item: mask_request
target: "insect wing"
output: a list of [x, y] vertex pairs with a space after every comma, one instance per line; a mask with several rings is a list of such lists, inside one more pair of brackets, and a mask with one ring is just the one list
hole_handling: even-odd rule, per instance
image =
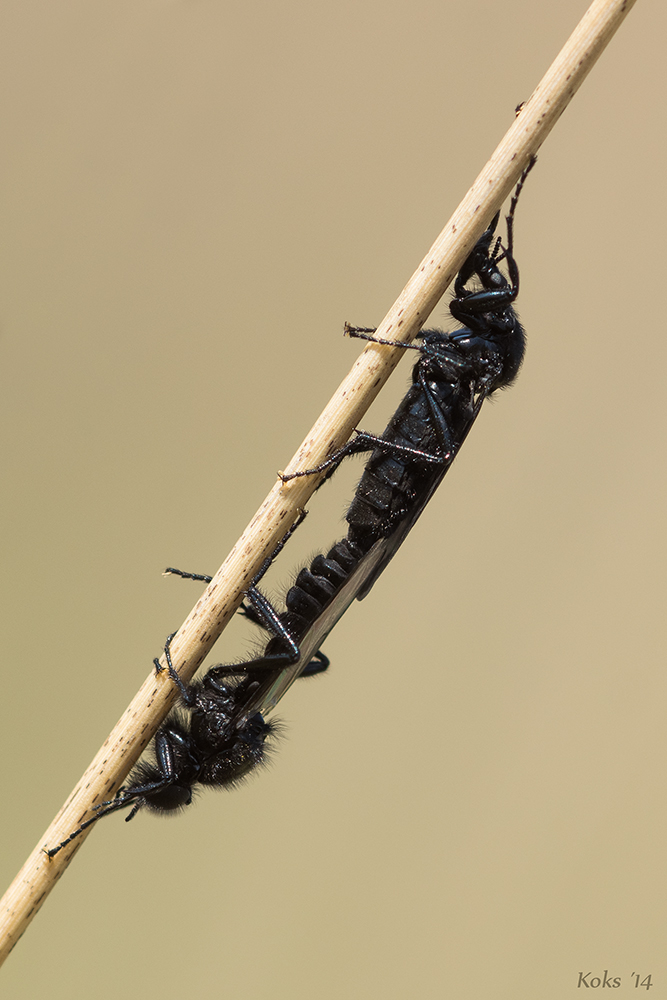
[[447, 466], [433, 482], [422, 498], [415, 503], [408, 517], [404, 518], [393, 533], [387, 537], [379, 540], [371, 550], [375, 555], [373, 566], [365, 576], [359, 589], [355, 596], [358, 600], [362, 600], [367, 596], [377, 580], [397, 551], [414, 525], [442, 480], [449, 466]]
[[415, 524], [450, 468], [479, 413], [485, 394], [480, 394], [475, 403], [474, 409], [469, 421], [460, 435], [450, 461], [445, 466], [438, 470], [424, 487], [421, 496], [416, 497], [407, 516], [401, 520], [394, 531], [386, 537], [378, 541], [371, 551], [375, 553], [374, 567], [366, 574], [363, 585], [356, 596], [358, 600], [363, 600], [368, 594]]
[[384, 540], [380, 540], [361, 558], [346, 581], [299, 641], [300, 656], [298, 661], [279, 672], [271, 685], [267, 688], [263, 685], [255, 701], [251, 700], [244, 708], [244, 714], [246, 718], [256, 712], [265, 714], [273, 710], [280, 700], [316, 654], [329, 633], [360, 592], [366, 588], [369, 577], [376, 578], [376, 567], [383, 554], [383, 546]]

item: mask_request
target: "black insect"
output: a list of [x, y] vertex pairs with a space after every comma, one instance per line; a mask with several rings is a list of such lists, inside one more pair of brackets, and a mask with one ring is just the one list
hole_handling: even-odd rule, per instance
[[[172, 711], [157, 731], [146, 758], [138, 763], [131, 773], [127, 785], [121, 788], [113, 799], [99, 805], [94, 816], [83, 823], [64, 841], [46, 852], [51, 858], [99, 819], [121, 809], [132, 807], [126, 820], [131, 820], [142, 807], [158, 813], [173, 813], [190, 804], [196, 787], [232, 787], [244, 779], [250, 771], [264, 763], [270, 753], [272, 741], [280, 731], [280, 723], [266, 721], [259, 711], [253, 710], [251, 702], [280, 676], [281, 670], [299, 658], [299, 650], [278, 614], [257, 587], [259, 581], [306, 515], [302, 511], [299, 518], [258, 572], [246, 594], [249, 603], [246, 614], [281, 639], [281, 649], [267, 650], [265, 656], [244, 664], [214, 666], [199, 680], [189, 684], [183, 682], [173, 667], [170, 651], [172, 635], [166, 640], [165, 651], [170, 676], [179, 689], [181, 706]], [[294, 676], [311, 676], [327, 669], [329, 660], [316, 652]], [[185, 576], [210, 582], [210, 577], [180, 573]], [[154, 663], [159, 672], [162, 668], [157, 658]]]
[[[398, 344], [375, 337], [372, 329], [345, 327], [350, 336], [420, 352], [408, 391], [381, 437], [363, 431], [316, 468], [282, 476], [284, 482], [297, 476], [326, 472], [330, 475], [347, 456], [362, 452], [372, 452], [346, 516], [349, 541], [366, 553], [380, 544], [381, 550], [356, 597], [363, 599], [413, 526], [450, 467], [480, 411], [483, 401], [496, 391], [511, 385], [519, 372], [525, 350], [525, 334], [512, 305], [519, 293], [519, 272], [513, 252], [513, 225], [517, 201], [534, 158], [519, 179], [507, 218], [507, 246], [494, 236], [499, 214], [475, 245], [456, 278], [450, 312], [464, 326], [449, 333], [438, 330], [421, 331], [415, 344]], [[506, 261], [507, 278], [499, 266]]]
[[[231, 788], [242, 781], [252, 770], [266, 762], [281, 726], [278, 722], [265, 720], [259, 712], [248, 711], [249, 702], [265, 680], [269, 665], [263, 662], [212, 667], [201, 679], [190, 684], [184, 683], [173, 668], [169, 649], [171, 635], [165, 646], [169, 672], [178, 687], [183, 708], [173, 710], [157, 732], [147, 757], [135, 766], [126, 785], [119, 790], [115, 798], [98, 806], [95, 815], [80, 825], [68, 838], [45, 853], [52, 857], [100, 818], [127, 807], [132, 807], [126, 821], [131, 820], [141, 808], [164, 814], [173, 813], [190, 804], [197, 787]], [[311, 659], [300, 672], [300, 676], [310, 676], [328, 669], [328, 660], [322, 656]]]

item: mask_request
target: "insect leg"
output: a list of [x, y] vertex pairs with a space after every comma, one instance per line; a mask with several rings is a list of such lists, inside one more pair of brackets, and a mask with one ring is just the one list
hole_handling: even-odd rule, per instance
[[279, 474], [282, 481], [287, 482], [295, 478], [320, 473], [329, 469], [331, 475], [346, 457], [356, 454], [373, 451], [378, 449], [392, 455], [412, 457], [427, 463], [441, 464], [443, 460], [442, 456], [433, 454], [408, 446], [401, 445], [362, 430], [355, 429], [354, 432], [357, 436], [319, 465], [313, 468], [288, 474]]
[[[257, 589], [257, 585], [307, 515], [307, 510], [300, 510], [297, 519], [275, 548], [271, 555], [265, 559], [246, 592], [250, 607], [244, 605], [241, 612], [252, 621], [284, 640], [290, 648], [289, 659], [283, 661], [287, 665], [297, 661], [300, 654], [299, 649], [291, 634], [280, 621], [280, 616], [268, 599]], [[176, 634], [175, 632], [168, 636], [164, 647], [164, 651], [170, 676], [177, 685], [182, 699], [187, 706], [193, 707], [195, 696], [191, 688], [183, 682], [173, 666], [170, 653], [171, 642]], [[197, 580], [210, 583], [213, 577], [188, 573], [172, 568], [166, 568], [165, 573], [175, 574], [187, 579]], [[225, 676], [238, 676], [248, 672], [239, 665], [229, 667]], [[258, 659], [256, 669], [264, 669], [275, 668], [275, 661], [260, 668]], [[157, 657], [153, 662], [158, 673], [163, 669]]]
[[309, 664], [305, 667], [299, 676], [299, 678], [314, 676], [327, 670], [330, 665], [330, 661], [328, 657], [319, 650], [313, 657]]
[[[265, 559], [253, 580], [251, 586], [256, 585], [282, 550], [284, 546], [304, 520], [307, 515], [307, 510], [300, 509], [296, 520], [292, 526], [278, 544], [269, 558]], [[182, 571], [173, 567], [167, 567], [164, 571], [164, 575], [177, 575], [184, 579], [208, 583], [212, 581], [213, 577], [209, 575], [199, 574]]]
[[421, 350], [420, 346], [413, 343], [409, 343], [381, 338], [374, 336], [377, 328], [366, 328], [353, 326], [346, 322], [344, 329], [344, 334], [352, 338], [363, 339], [370, 342], [393, 347], [412, 350]]
[[[332, 475], [345, 458], [354, 454], [361, 453], [372, 449], [368, 447], [358, 437], [351, 440], [318, 466], [312, 468], [291, 473], [279, 473], [279, 478], [285, 483], [299, 477], [313, 475], [329, 470], [329, 475]], [[356, 431], [358, 435], [364, 433]]]
[[191, 579], [189, 580], [204, 582], [208, 584], [213, 580], [212, 576], [186, 572], [173, 567], [167, 567], [164, 571], [163, 575], [177, 575], [184, 579]]
[[429, 464], [442, 464], [449, 456], [429, 452], [407, 445], [402, 445], [382, 437], [376, 436], [364, 431], [355, 431], [358, 436], [356, 440], [362, 440], [365, 446], [363, 450], [379, 450], [395, 457], [405, 456]]

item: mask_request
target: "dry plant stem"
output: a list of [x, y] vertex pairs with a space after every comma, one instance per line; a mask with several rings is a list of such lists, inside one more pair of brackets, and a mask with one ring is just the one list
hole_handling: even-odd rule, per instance
[[[379, 327], [378, 336], [406, 343], [414, 337], [452, 280], [470, 250], [517, 181], [529, 158], [534, 155], [636, 0], [595, 0], [530, 99], [526, 102], [501, 143]], [[32, 919], [89, 831], [52, 859], [44, 853], [45, 846], [53, 847], [63, 840], [90, 814], [93, 806], [111, 798], [175, 700], [175, 688], [166, 671], [157, 676], [153, 670], [4, 897], [0, 908], [0, 962], [4, 959]], [[304, 507], [320, 480], [315, 477], [302, 477], [285, 484], [277, 483], [175, 637], [171, 649], [174, 664], [185, 680], [191, 678], [232, 616], [255, 573], [293, 522], [298, 508]], [[288, 466], [288, 472], [317, 465], [346, 441], [404, 352], [371, 344], [367, 346]]]

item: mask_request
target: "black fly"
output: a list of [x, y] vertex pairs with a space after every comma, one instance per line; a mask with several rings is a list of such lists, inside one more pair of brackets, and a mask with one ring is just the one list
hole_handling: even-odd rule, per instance
[[263, 762], [267, 755], [266, 742], [279, 731], [276, 723], [266, 722], [259, 713], [248, 719], [241, 728], [231, 725], [239, 705], [247, 696], [248, 677], [235, 684], [207, 684], [205, 680], [183, 688], [196, 706], [189, 715], [177, 709], [171, 712], [157, 732], [152, 745], [152, 759], [142, 760], [134, 767], [127, 784], [119, 790], [115, 798], [98, 806], [95, 815], [80, 825], [68, 838], [45, 853], [52, 857], [99, 819], [123, 808], [132, 807], [125, 821], [131, 820], [142, 807], [160, 813], [172, 813], [190, 804], [195, 784], [217, 787], [229, 787], [238, 783], [249, 771]]
[[[164, 814], [173, 814], [191, 803], [196, 786], [230, 788], [241, 782], [249, 772], [265, 762], [271, 751], [271, 742], [280, 732], [280, 723], [266, 721], [258, 711], [240, 718], [251, 694], [257, 685], [252, 668], [246, 671], [245, 665], [211, 668], [201, 680], [185, 685], [173, 668], [169, 651], [170, 636], [165, 647], [171, 676], [178, 685], [183, 703], [189, 712], [178, 709], [172, 711], [156, 733], [149, 758], [138, 763], [132, 771], [127, 785], [120, 789], [115, 798], [98, 806], [95, 815], [80, 825], [68, 838], [45, 853], [52, 857], [99, 819], [121, 809], [132, 807], [125, 821], [131, 820], [141, 808]], [[307, 666], [301, 675], [308, 676], [326, 669], [328, 662], [324, 658]]]
[[[381, 437], [363, 431], [318, 467], [282, 476], [283, 480], [327, 471], [330, 476], [346, 456], [363, 452], [371, 453], [347, 514], [348, 539], [367, 553], [380, 546], [372, 572], [367, 574], [356, 596], [365, 597], [426, 506], [451, 465], [479, 413], [484, 400], [499, 389], [511, 386], [519, 371], [525, 350], [525, 334], [512, 305], [519, 293], [519, 272], [513, 252], [513, 225], [517, 202], [526, 178], [535, 162], [533, 158], [519, 180], [507, 218], [507, 245], [504, 249], [500, 237], [494, 239], [499, 213], [475, 245], [456, 278], [450, 312], [464, 326], [449, 333], [438, 330], [422, 330], [416, 344], [398, 344], [375, 337], [372, 329], [345, 327], [350, 336], [420, 352], [412, 373], [412, 384]], [[500, 268], [501, 261], [506, 261], [507, 277]], [[482, 288], [466, 286], [475, 281]]]
[[[142, 807], [160, 813], [174, 813], [191, 803], [195, 786], [232, 787], [242, 781], [250, 771], [265, 762], [271, 749], [270, 741], [280, 732], [280, 723], [265, 721], [262, 715], [251, 708], [251, 703], [281, 672], [282, 668], [299, 658], [299, 649], [270, 603], [256, 585], [306, 515], [302, 511], [296, 522], [258, 572], [246, 594], [249, 604], [246, 615], [281, 638], [284, 651], [244, 664], [214, 666], [201, 679], [190, 684], [184, 683], [173, 667], [170, 651], [172, 635], [168, 637], [165, 648], [169, 674], [179, 690], [181, 706], [173, 710], [159, 728], [149, 749], [149, 756], [135, 766], [126, 785], [119, 790], [114, 799], [100, 804], [92, 817], [81, 824], [68, 838], [45, 853], [52, 857], [99, 819], [121, 809], [132, 807], [125, 820], [131, 820]], [[329, 662], [323, 655], [316, 653], [300, 670], [301, 676], [311, 676], [327, 669]], [[170, 570], [183, 576], [210, 582], [210, 577]], [[158, 673], [162, 668], [156, 658], [154, 662]]]
[[[185, 684], [173, 667], [170, 651], [171, 635], [164, 646], [168, 670], [179, 690], [181, 706], [172, 711], [157, 732], [146, 759], [139, 762], [115, 798], [98, 806], [95, 815], [83, 823], [64, 841], [47, 852], [51, 858], [97, 820], [119, 810], [132, 807], [125, 821], [131, 820], [142, 807], [157, 813], [171, 814], [191, 804], [195, 787], [232, 787], [244, 779], [249, 772], [265, 762], [272, 749], [271, 742], [280, 732], [280, 723], [266, 721], [262, 714], [272, 710], [294, 680], [324, 672], [330, 663], [318, 647], [357, 593], [355, 572], [364, 553], [345, 538], [323, 555], [318, 555], [300, 573], [285, 597], [286, 610], [279, 614], [256, 586], [272, 560], [267, 560], [247, 592], [246, 616], [272, 633], [261, 656], [242, 664], [213, 666], [196, 682]], [[182, 577], [208, 582], [212, 578], [170, 569]], [[303, 514], [273, 554], [274, 558], [301, 521]], [[162, 669], [156, 658], [155, 669]]]

